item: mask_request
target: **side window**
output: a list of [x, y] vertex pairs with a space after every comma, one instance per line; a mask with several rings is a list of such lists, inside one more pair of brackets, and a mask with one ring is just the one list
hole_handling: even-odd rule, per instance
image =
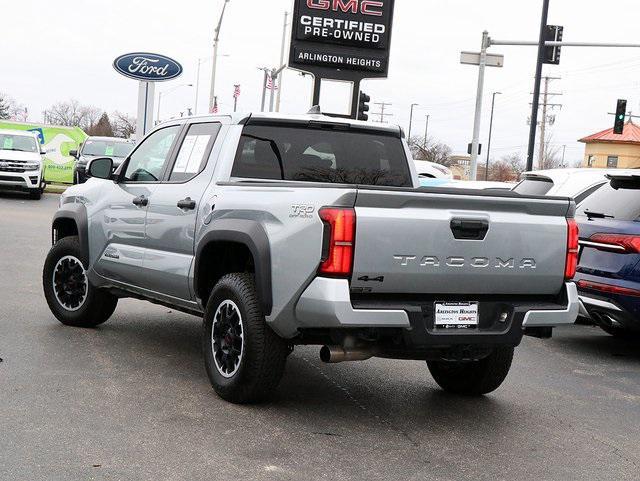
[[146, 139], [131, 156], [122, 180], [125, 182], [144, 182], [149, 183], [161, 181], [162, 174], [169, 157], [173, 143], [180, 130], [180, 126], [173, 126], [159, 130]]
[[204, 123], [200, 124], [194, 124], [190, 126], [180, 148], [169, 178], [170, 182], [187, 182], [199, 174], [205, 167], [216, 139], [221, 127], [220, 123]]

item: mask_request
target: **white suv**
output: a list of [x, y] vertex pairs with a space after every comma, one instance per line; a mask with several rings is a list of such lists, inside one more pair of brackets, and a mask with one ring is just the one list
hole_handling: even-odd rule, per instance
[[44, 181], [42, 169], [44, 151], [41, 151], [38, 135], [32, 132], [24, 131], [0, 130], [0, 189], [10, 189], [28, 192], [33, 199], [39, 200], [44, 190]]

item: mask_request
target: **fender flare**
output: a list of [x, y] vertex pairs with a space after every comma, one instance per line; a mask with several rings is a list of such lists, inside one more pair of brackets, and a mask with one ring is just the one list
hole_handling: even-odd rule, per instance
[[[257, 221], [241, 219], [220, 219], [212, 222], [206, 234], [199, 240], [196, 251], [194, 275], [194, 292], [198, 292], [199, 273], [202, 268], [200, 261], [202, 253], [206, 246], [213, 242], [232, 242], [245, 245], [251, 253], [254, 259], [256, 290], [265, 316], [270, 316], [273, 306], [271, 272], [271, 254], [269, 240], [265, 230]], [[206, 304], [206, 299], [201, 300]]]
[[88, 264], [90, 261], [88, 227], [88, 218], [86, 208], [83, 204], [68, 204], [62, 206], [54, 215], [52, 222], [52, 227], [51, 234], [52, 244], [54, 244], [56, 240], [55, 233], [56, 225], [62, 220], [73, 220], [77, 228], [81, 249]]

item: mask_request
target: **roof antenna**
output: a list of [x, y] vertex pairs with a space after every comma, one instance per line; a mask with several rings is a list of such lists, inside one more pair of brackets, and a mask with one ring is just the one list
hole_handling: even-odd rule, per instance
[[318, 105], [314, 105], [307, 113], [307, 114], [312, 115], [320, 115], [322, 114], [321, 107]]

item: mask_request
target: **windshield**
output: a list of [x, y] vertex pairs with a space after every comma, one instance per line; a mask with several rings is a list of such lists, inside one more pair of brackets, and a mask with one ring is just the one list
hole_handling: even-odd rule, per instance
[[577, 215], [582, 216], [587, 216], [587, 214], [600, 218], [609, 218], [626, 221], [640, 221], [640, 184], [636, 185], [635, 188], [626, 188], [614, 189], [611, 184], [606, 184], [585, 200], [579, 207], [577, 211]]
[[4, 134], [0, 134], [0, 150], [15, 151], [35, 153], [39, 152], [38, 146], [34, 137], [21, 135]]
[[407, 187], [412, 185], [408, 164], [401, 138], [382, 132], [371, 133], [354, 130], [337, 130], [311, 126], [286, 126], [250, 125], [244, 128], [236, 156], [232, 173], [233, 177], [256, 179], [287, 180], [305, 182], [316, 182]]
[[119, 141], [113, 140], [114, 141], [102, 140], [87, 140], [82, 149], [82, 155], [88, 156], [109, 157], [123, 158], [127, 157], [134, 147], [133, 143]]

